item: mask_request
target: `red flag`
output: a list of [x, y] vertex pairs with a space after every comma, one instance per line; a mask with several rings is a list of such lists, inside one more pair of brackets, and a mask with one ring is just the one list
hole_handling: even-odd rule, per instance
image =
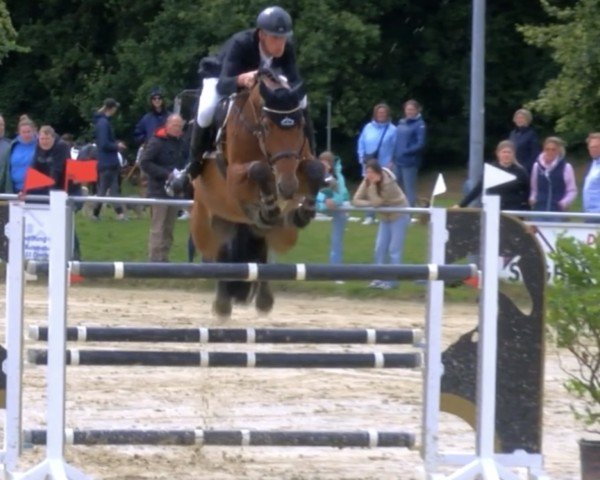
[[52, 186], [56, 183], [52, 178], [42, 173], [31, 167], [27, 169], [23, 190], [25, 192], [35, 189]]
[[73, 274], [71, 273], [69, 278], [70, 284], [74, 284], [83, 282], [84, 281], [84, 277], [80, 275]]
[[478, 288], [480, 287], [479, 282], [479, 278], [478, 276], [474, 276], [468, 278], [463, 281], [464, 284], [470, 286], [474, 288]]
[[97, 160], [80, 160], [66, 159], [65, 180], [65, 188], [66, 190], [68, 181], [74, 181], [78, 183], [95, 182], [97, 181]]

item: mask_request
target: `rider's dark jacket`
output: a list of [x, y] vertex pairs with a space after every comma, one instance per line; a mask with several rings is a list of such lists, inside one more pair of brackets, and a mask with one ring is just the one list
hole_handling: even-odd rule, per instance
[[[261, 65], [258, 33], [258, 29], [249, 29], [235, 34], [227, 40], [216, 57], [208, 57], [202, 60], [200, 67], [200, 74], [206, 78], [218, 77], [217, 92], [225, 96], [236, 92], [237, 88], [236, 77], [241, 74], [258, 69]], [[293, 44], [288, 39], [282, 56], [278, 58], [273, 58], [271, 68], [286, 77], [292, 89], [302, 83], [296, 64], [296, 58]], [[302, 98], [306, 94], [301, 87], [298, 98]]]

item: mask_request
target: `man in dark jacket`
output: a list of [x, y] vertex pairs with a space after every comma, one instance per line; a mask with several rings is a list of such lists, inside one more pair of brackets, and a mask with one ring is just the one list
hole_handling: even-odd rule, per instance
[[150, 103], [150, 108], [141, 118], [136, 125], [134, 131], [134, 140], [139, 145], [145, 144], [159, 128], [165, 125], [166, 120], [170, 113], [165, 107], [164, 98], [161, 88], [153, 88], [150, 93], [149, 99]]
[[[70, 147], [64, 142], [58, 138], [53, 128], [49, 125], [45, 125], [40, 128], [38, 135], [38, 139], [32, 163], [30, 167], [40, 172], [53, 179], [55, 183], [52, 189], [64, 190], [65, 184], [65, 174], [66, 160], [70, 158]], [[49, 195], [50, 187], [43, 188], [35, 189], [26, 192], [31, 195]]]
[[[184, 122], [179, 114], [171, 114], [167, 119], [164, 128], [160, 128], [148, 142], [141, 156], [141, 167], [148, 177], [148, 198], [170, 198], [165, 189], [166, 184], [176, 177], [186, 164], [187, 154], [186, 146], [182, 138], [183, 126]], [[151, 223], [148, 246], [149, 252], [149, 261], [154, 262], [168, 262], [169, 252], [173, 242], [173, 232], [179, 206], [153, 205], [151, 209]]]
[[[212, 139], [210, 128], [218, 101], [242, 88], [250, 88], [255, 85], [257, 72], [260, 67], [273, 68], [286, 77], [292, 89], [302, 83], [296, 64], [296, 57], [294, 47], [291, 41], [292, 23], [290, 15], [281, 7], [273, 6], [265, 9], [258, 15], [255, 28], [236, 33], [225, 43], [217, 56], [205, 58], [200, 62], [200, 72], [202, 79], [202, 91], [199, 101], [197, 117], [193, 127], [190, 149], [192, 158], [188, 171], [192, 179], [201, 173], [201, 157], [211, 147]], [[306, 109], [307, 103], [305, 92], [300, 92], [301, 104], [304, 109], [307, 128], [307, 135], [313, 147], [314, 137]]]
[[[97, 169], [98, 173], [97, 192], [97, 196], [106, 196], [110, 190], [111, 196], [120, 196], [120, 191], [119, 181], [120, 169], [119, 150], [125, 150], [125, 145], [121, 142], [116, 140], [111, 123], [111, 119], [117, 112], [120, 105], [117, 101], [111, 98], [106, 98], [102, 107], [94, 114], [93, 119], [95, 130], [95, 141], [97, 148]], [[103, 204], [98, 204], [94, 207], [92, 219], [99, 220], [99, 215]], [[122, 206], [115, 206], [115, 210], [118, 220], [125, 220]]]

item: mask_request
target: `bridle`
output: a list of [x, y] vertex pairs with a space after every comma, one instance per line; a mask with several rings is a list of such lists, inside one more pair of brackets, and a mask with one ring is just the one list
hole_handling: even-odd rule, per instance
[[[268, 150], [266, 144], [266, 139], [269, 134], [269, 129], [265, 124], [264, 120], [268, 118], [274, 123], [280, 125], [281, 129], [294, 128], [298, 122], [301, 128], [304, 122], [300, 105], [290, 110], [280, 110], [269, 108], [263, 105], [258, 113], [256, 106], [251, 102], [250, 103], [253, 119], [252, 123], [244, 116], [243, 109], [245, 105], [250, 99], [252, 90], [248, 90], [243, 93], [247, 96], [240, 105], [234, 107], [238, 114], [238, 119], [247, 130], [249, 132], [256, 137], [261, 151], [269, 166], [273, 168], [278, 161], [284, 158], [292, 158], [298, 160], [302, 160], [302, 153], [307, 141], [306, 136], [302, 133], [302, 142], [297, 150], [284, 150], [273, 153]], [[258, 88], [261, 80], [259, 76], [253, 89]]]

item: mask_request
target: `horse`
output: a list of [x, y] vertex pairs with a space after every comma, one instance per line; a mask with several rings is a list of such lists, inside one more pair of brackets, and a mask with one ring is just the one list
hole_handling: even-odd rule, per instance
[[[217, 152], [204, 157], [202, 174], [193, 181], [194, 194], [190, 220], [191, 234], [196, 247], [202, 254], [205, 261], [245, 263], [267, 263], [270, 251], [281, 253], [290, 250], [297, 242], [298, 230], [308, 225], [315, 215], [315, 200], [324, 178], [324, 169], [312, 153], [305, 132], [304, 117], [299, 98], [300, 86], [292, 88], [282, 79], [269, 70], [258, 71], [254, 87], [242, 90], [230, 98], [224, 124], [220, 130], [224, 135], [217, 135]], [[268, 313], [273, 308], [274, 298], [268, 282], [218, 281], [212, 311], [219, 317], [226, 318], [231, 315], [232, 303], [248, 303], [255, 299], [255, 307], [259, 313]]]

